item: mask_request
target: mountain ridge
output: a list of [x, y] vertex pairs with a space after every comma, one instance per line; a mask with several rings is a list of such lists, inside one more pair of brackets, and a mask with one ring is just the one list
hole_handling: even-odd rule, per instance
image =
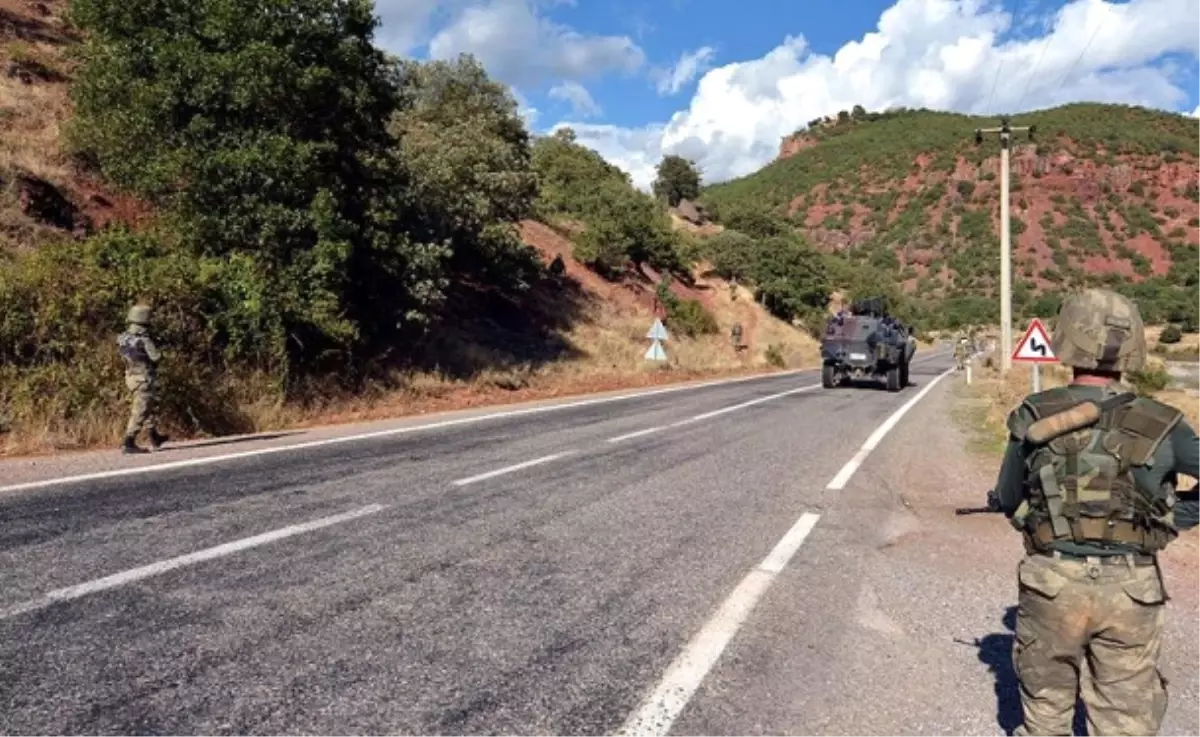
[[[995, 294], [999, 256], [999, 143], [994, 133], [975, 144], [974, 129], [998, 125], [996, 119], [939, 111], [898, 109], [879, 114], [859, 110], [819, 121], [781, 140], [779, 156], [756, 173], [705, 187], [699, 199], [720, 221], [723, 214], [757, 210], [783, 218], [816, 248], [882, 267], [898, 279], [906, 293], [950, 298], [974, 292], [981, 296]], [[1130, 289], [1130, 284], [1195, 290], [1196, 247], [1200, 244], [1200, 205], [1198, 201], [1200, 135], [1195, 118], [1132, 106], [1075, 103], [1013, 117], [1012, 125], [1036, 125], [1032, 142], [1024, 133], [1014, 133], [1011, 152], [1011, 212], [1015, 298], [1026, 301], [1064, 286], [1111, 286]]]

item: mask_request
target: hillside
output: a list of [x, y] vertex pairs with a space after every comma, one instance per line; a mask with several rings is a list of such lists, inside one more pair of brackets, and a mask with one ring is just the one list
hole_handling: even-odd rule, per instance
[[129, 197], [120, 196], [87, 173], [63, 150], [61, 132], [71, 113], [67, 90], [73, 67], [66, 51], [78, 42], [78, 34], [63, 20], [64, 2], [31, 2], [27, 0], [0, 0], [0, 153], [0, 251], [27, 248], [63, 235], [79, 238], [114, 221], [137, 224], [147, 213], [146, 206]]
[[[821, 250], [883, 270], [901, 283], [904, 292], [940, 306], [925, 313], [931, 323], [946, 309], [962, 322], [992, 321], [999, 270], [999, 143], [996, 134], [975, 145], [974, 128], [998, 126], [998, 120], [921, 109], [867, 113], [860, 108], [834, 119], [820, 120], [782, 141], [778, 159], [749, 176], [705, 188], [700, 199], [722, 222], [762, 211], [779, 216]], [[1014, 310], [1026, 314], [1052, 312], [1056, 290], [1081, 285], [1108, 285], [1128, 291], [1142, 300], [1151, 321], [1173, 320], [1196, 330], [1197, 246], [1200, 242], [1198, 193], [1200, 134], [1194, 118], [1127, 106], [1075, 104], [1018, 116], [1012, 124], [1037, 126], [1033, 141], [1015, 133], [1011, 157]]]
[[[167, 432], [177, 439], [404, 414], [814, 364], [815, 342], [693, 258], [679, 256], [687, 236], [680, 222], [608, 166], [579, 177], [572, 167], [596, 167], [595, 154], [565, 139], [536, 139], [521, 127], [511, 96], [469, 59], [425, 65], [399, 61], [403, 97], [358, 109], [329, 106], [330, 90], [303, 88], [304, 74], [279, 74], [254, 96], [222, 97], [225, 87], [264, 82], [236, 57], [153, 82], [175, 109], [125, 93], [152, 64], [123, 64], [147, 45], [122, 48], [123, 37], [162, 22], [159, 5], [136, 3], [137, 26], [94, 39], [66, 22], [63, 1], [0, 0], [0, 324], [0, 455], [116, 445], [129, 408], [112, 342], [129, 304], [142, 298], [156, 304], [159, 340], [165, 347], [162, 410]], [[247, 0], [236, 18], [220, 2], [195, 6], [231, 39], [217, 55], [259, 54], [283, 37], [277, 56], [257, 63], [320, 64], [322, 53], [343, 53], [320, 13], [297, 12], [287, 22], [312, 23], [313, 48], [294, 58], [275, 17], [252, 18], [262, 9]], [[665, 365], [645, 361], [646, 333], [657, 313], [671, 332]], [[104, 4], [78, 0], [72, 11], [99, 32], [124, 19]], [[365, 156], [306, 168], [306, 159], [333, 135], [338, 155], [361, 148]], [[372, 172], [382, 188], [336, 176], [381, 162], [395, 168]], [[216, 85], [169, 85], [220, 68], [237, 70]], [[359, 103], [373, 68], [364, 62], [347, 85]], [[177, 50], [158, 44], [176, 65], [199, 59], [186, 38]], [[186, 119], [206, 104], [223, 115], [190, 127]], [[733, 323], [742, 323], [744, 347], [735, 351], [728, 338]], [[246, 146], [264, 133], [273, 139], [269, 147]], [[231, 129], [210, 138], [215, 119]], [[227, 115], [239, 103], [252, 109]]]

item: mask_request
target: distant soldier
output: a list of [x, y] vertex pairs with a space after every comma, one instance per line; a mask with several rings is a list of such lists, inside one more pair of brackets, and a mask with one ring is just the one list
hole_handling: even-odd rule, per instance
[[955, 342], [954, 355], [957, 370], [963, 370], [967, 358], [968, 344], [966, 337], [961, 337]]
[[1179, 410], [1149, 398], [1136, 396], [1119, 384], [1123, 373], [1139, 370], [1145, 363], [1146, 346], [1141, 316], [1134, 302], [1110, 290], [1089, 290], [1064, 300], [1050, 344], [1057, 359], [1074, 372], [1071, 384], [1030, 395], [1008, 416], [1010, 439], [995, 489], [1001, 510], [1024, 536], [1026, 554], [1018, 566], [1018, 613], [1012, 662], [1019, 680], [1024, 723], [1015, 734], [1071, 735], [1077, 692], [1086, 706], [1089, 734], [1157, 735], [1167, 706], [1166, 682], [1157, 668], [1164, 632], [1166, 594], [1156, 556], [1180, 531], [1197, 525], [1197, 493], [1176, 491], [1177, 475], [1200, 476], [1200, 444]]
[[147, 452], [136, 444], [136, 438], [143, 426], [147, 427], [151, 447], [157, 451], [168, 438], [158, 432], [156, 412], [157, 368], [161, 355], [149, 332], [150, 308], [142, 303], [131, 308], [128, 314], [128, 329], [118, 337], [119, 351], [125, 363], [125, 383], [132, 396], [131, 412], [124, 436], [123, 452], [127, 454]]
[[742, 326], [740, 322], [735, 322], [731, 329], [731, 334], [733, 347], [737, 349], [741, 346], [741, 342], [743, 331]]

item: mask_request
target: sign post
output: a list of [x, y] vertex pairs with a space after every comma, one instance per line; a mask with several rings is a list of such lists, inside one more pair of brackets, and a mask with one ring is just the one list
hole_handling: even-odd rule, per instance
[[668, 340], [668, 334], [660, 318], [657, 318], [645, 336], [653, 342], [644, 356], [645, 360], [664, 361], [668, 359], [661, 343]]
[[1011, 360], [1015, 362], [1024, 362], [1032, 364], [1032, 389], [1033, 393], [1041, 392], [1041, 365], [1045, 363], [1056, 363], [1057, 359], [1051, 347], [1047, 332], [1041, 322], [1035, 317], [1032, 321], [1021, 340], [1016, 346], [1011, 355]]

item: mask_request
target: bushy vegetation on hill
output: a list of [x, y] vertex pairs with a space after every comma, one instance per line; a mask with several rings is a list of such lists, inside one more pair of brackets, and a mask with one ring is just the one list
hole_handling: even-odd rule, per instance
[[[157, 336], [169, 353], [163, 365], [163, 413], [175, 432], [252, 430], [238, 409], [257, 399], [304, 401], [392, 380], [414, 367], [465, 376], [507, 363], [529, 365], [570, 354], [557, 333], [580, 315], [578, 295], [547, 269], [517, 231], [521, 220], [536, 217], [568, 226], [580, 261], [613, 278], [641, 264], [687, 279], [687, 263], [663, 202], [634, 188], [626, 175], [574, 140], [570, 130], [535, 138], [525, 127], [512, 94], [470, 57], [423, 63], [389, 57], [372, 43], [377, 21], [370, 0], [277, 2], [238, 0], [71, 0], [70, 17], [82, 37], [70, 86], [74, 112], [63, 140], [75, 170], [145, 204], [154, 216], [133, 228], [117, 224], [84, 237], [48, 228], [49, 236], [0, 252], [0, 422], [52, 427], [95, 420], [114, 428], [126, 407], [114, 339], [135, 300], [153, 304]], [[697, 301], [671, 300], [668, 308], [685, 333], [713, 332], [716, 324]]]
[[538, 207], [539, 216], [548, 220], [563, 218], [576, 221], [585, 227], [575, 238], [575, 255], [579, 260], [606, 275], [615, 276], [628, 261], [665, 270], [674, 270], [682, 267], [678, 250], [679, 242], [664, 208], [652, 198], [634, 189], [627, 174], [607, 162], [597, 153], [575, 142], [574, 132], [566, 127], [549, 136], [539, 138], [533, 145], [533, 165], [541, 185]]
[[[912, 310], [931, 328], [997, 321], [999, 265], [997, 143], [994, 133], [977, 146], [973, 129], [998, 125], [996, 120], [943, 112], [898, 109], [874, 114], [859, 109], [813, 123], [798, 134], [808, 143], [750, 176], [706, 187], [700, 200], [722, 224], [761, 237], [776, 236], [781, 227], [825, 242], [844, 273], [868, 267], [895, 282], [906, 282]], [[1077, 103], [1021, 116], [1013, 124], [1036, 126], [1033, 143], [1014, 133], [1012, 190], [1014, 261], [1014, 305], [1021, 316], [1053, 313], [1061, 290], [1093, 285], [1114, 287], [1138, 298], [1149, 321], [1174, 321], [1191, 330], [1197, 329], [1196, 248], [1200, 211], [1197, 207], [1196, 165], [1200, 140], [1194, 118], [1134, 107]], [[1155, 250], [1166, 267], [1154, 270]], [[1186, 167], [1182, 174], [1167, 168], [1172, 164]]]

